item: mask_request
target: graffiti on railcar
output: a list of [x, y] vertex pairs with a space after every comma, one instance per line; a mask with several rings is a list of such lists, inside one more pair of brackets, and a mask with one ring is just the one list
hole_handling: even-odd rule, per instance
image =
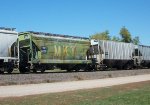
[[71, 57], [75, 58], [76, 52], [77, 54], [76, 46], [62, 46], [54, 45], [54, 58], [60, 58], [65, 59], [67, 57]]

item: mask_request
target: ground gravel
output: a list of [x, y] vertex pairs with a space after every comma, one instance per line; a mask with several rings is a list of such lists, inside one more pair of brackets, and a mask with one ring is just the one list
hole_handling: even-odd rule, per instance
[[69, 73], [65, 72], [59, 73], [50, 73], [48, 72], [43, 74], [39, 73], [35, 74], [31, 73], [32, 74], [6, 74], [0, 75], [0, 86], [7, 85], [25, 84], [29, 84], [46, 83], [58, 82], [71, 81], [88, 80], [98, 79], [107, 78], [121, 77], [137, 75], [148, 74], [150, 74], [150, 69], [139, 69], [137, 70], [124, 70], [116, 71], [118, 70], [114, 71], [105, 71], [89, 72], [73, 72]]

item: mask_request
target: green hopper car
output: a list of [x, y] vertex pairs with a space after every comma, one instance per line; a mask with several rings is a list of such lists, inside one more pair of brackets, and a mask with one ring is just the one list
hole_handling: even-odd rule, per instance
[[55, 68], [59, 68], [63, 70], [67, 70], [69, 71], [73, 70], [78, 71], [81, 69], [83, 70], [87, 70], [87, 68], [91, 69], [92, 61], [90, 60], [88, 60], [87, 54], [90, 46], [90, 42], [88, 38], [78, 37], [71, 36], [65, 35], [52, 34], [48, 33], [36, 32], [28, 31], [30, 32], [24, 32], [19, 34], [19, 38], [20, 58], [20, 63], [19, 67], [21, 73], [31, 70], [33, 70], [33, 72], [39, 71], [43, 72], [46, 70], [50, 70]]

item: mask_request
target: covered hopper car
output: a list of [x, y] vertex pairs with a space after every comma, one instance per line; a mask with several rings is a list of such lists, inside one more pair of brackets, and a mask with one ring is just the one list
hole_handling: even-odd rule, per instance
[[96, 62], [94, 63], [97, 65], [97, 69], [113, 68], [122, 69], [129, 69], [146, 67], [150, 67], [150, 48], [149, 46], [135, 45], [132, 43], [117, 42], [104, 40], [91, 40], [91, 44], [92, 48], [93, 49], [91, 54], [93, 58]]
[[20, 59], [20, 72], [25, 72], [29, 70], [33, 70], [33, 72], [36, 72], [37, 70], [43, 72], [47, 69], [48, 70], [52, 69], [56, 67], [61, 69], [64, 70], [69, 70], [67, 71], [75, 70], [77, 71], [81, 69], [87, 70], [91, 67], [92, 61], [87, 59], [87, 50], [89, 49], [90, 43], [89, 39], [88, 38], [76, 37], [64, 35], [52, 34], [39, 32], [35, 32], [29, 31], [31, 32], [24, 32], [19, 34], [19, 39]]
[[137, 49], [136, 48], [138, 57], [136, 61], [138, 61], [139, 62], [141, 66], [145, 67], [149, 67], [150, 69], [150, 46], [139, 45]]
[[0, 27], [0, 73], [4, 73], [5, 71], [9, 73], [11, 73], [16, 65], [17, 65], [19, 59], [18, 52], [19, 51], [18, 46], [17, 40], [18, 38], [18, 34], [15, 30], [14, 28], [10, 28]]

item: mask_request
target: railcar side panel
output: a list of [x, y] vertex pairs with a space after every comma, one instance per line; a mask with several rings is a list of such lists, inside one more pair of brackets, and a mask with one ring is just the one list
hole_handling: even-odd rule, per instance
[[44, 37], [42, 37], [33, 35], [32, 38], [32, 40], [34, 44], [37, 48], [39, 50], [38, 54], [39, 53], [35, 58], [38, 59], [40, 59], [40, 62], [50, 63], [54, 62], [52, 63], [65, 63], [69, 62], [71, 63], [75, 62], [75, 63], [79, 62], [80, 64], [80, 61], [85, 60], [86, 60], [86, 54], [88, 47], [89, 49], [90, 44], [88, 40], [77, 40], [61, 38], [57, 39], [58, 38], [54, 38], [48, 37], [50, 38]]

